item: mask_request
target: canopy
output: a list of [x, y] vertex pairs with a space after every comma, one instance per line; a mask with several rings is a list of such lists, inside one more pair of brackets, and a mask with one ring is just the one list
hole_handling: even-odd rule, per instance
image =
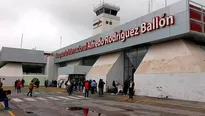
[[69, 76], [67, 75], [59, 75], [57, 78], [57, 80], [67, 80]]

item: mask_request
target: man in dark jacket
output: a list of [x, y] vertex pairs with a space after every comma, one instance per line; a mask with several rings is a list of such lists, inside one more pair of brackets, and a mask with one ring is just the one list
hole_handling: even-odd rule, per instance
[[25, 81], [26, 80], [22, 79], [21, 82], [23, 89], [24, 87], [24, 85]]
[[10, 109], [8, 102], [9, 100], [7, 96], [8, 95], [12, 94], [11, 93], [11, 91], [9, 90], [3, 90], [3, 88], [0, 88], [0, 102], [4, 102], [5, 108], [5, 110], [10, 110], [11, 108]]
[[101, 79], [100, 78], [98, 86], [99, 90], [99, 96], [102, 96], [103, 94], [104, 84], [105, 84], [103, 80]]
[[133, 99], [134, 93], [134, 87], [135, 85], [133, 81], [131, 80], [129, 84], [129, 98], [132, 99]]

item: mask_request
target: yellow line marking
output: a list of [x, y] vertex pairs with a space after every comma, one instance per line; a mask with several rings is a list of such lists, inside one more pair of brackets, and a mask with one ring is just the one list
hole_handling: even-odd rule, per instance
[[9, 116], [15, 116], [15, 114], [13, 112], [9, 111], [7, 112], [11, 115]]
[[144, 100], [140, 100], [136, 101], [136, 103], [147, 102], [145, 101], [150, 101], [150, 99], [142, 99]]
[[[12, 111], [8, 111], [9, 115], [11, 116], [15, 116], [15, 115]], [[3, 104], [1, 101], [1, 105], [5, 108], [4, 102]]]
[[5, 109], [5, 106], [3, 102], [1, 102], [2, 105]]

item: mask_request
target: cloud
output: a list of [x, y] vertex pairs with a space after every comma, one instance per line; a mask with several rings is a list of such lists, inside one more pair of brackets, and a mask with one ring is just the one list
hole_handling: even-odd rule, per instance
[[[87, 38], [92, 36], [92, 26], [95, 15], [93, 11], [94, 5], [99, 4], [100, 0], [0, 0], [0, 36], [0, 47], [4, 46], [13, 47], [20, 47], [21, 34], [24, 33], [24, 37], [23, 46], [25, 48], [31, 49], [35, 47], [38, 49], [48, 51], [53, 51], [59, 49], [60, 45], [60, 36], [64, 37], [62, 46], [66, 46], [73, 43]], [[148, 0], [105, 0], [103, 1], [118, 5], [121, 9], [118, 15], [121, 17], [121, 24], [125, 23], [136, 18], [147, 14], [148, 10]], [[164, 0], [155, 0], [155, 9], [158, 9], [164, 7]], [[180, 0], [167, 0], [168, 4], [172, 4]], [[194, 0], [198, 2], [205, 4], [205, 0]]]

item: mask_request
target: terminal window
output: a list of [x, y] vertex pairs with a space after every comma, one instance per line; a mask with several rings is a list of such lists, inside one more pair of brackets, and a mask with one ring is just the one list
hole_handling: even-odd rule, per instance
[[148, 46], [145, 45], [143, 46], [130, 48], [130, 49], [124, 51], [124, 79], [127, 79], [129, 76], [133, 81], [134, 77], [134, 74], [136, 70], [140, 64], [146, 54], [148, 50]]
[[83, 60], [82, 65], [87, 66], [93, 66], [95, 62], [96, 62], [99, 57], [100, 56], [89, 56], [91, 57], [87, 57], [83, 58]]
[[35, 75], [40, 74], [40, 75], [44, 74], [45, 66], [44, 64], [22, 64], [23, 69], [23, 73], [29, 75], [33, 75], [34, 74]]

